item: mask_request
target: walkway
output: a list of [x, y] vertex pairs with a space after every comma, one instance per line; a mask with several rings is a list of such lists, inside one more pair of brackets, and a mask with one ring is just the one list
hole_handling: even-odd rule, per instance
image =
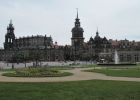
[[2, 73], [1, 71], [0, 75], [0, 82], [58, 82], [71, 81], [86, 80], [96, 80], [94, 79], [99, 80], [109, 80], [124, 81], [135, 81], [140, 82], [140, 78], [136, 78], [122, 77], [115, 77], [107, 76], [103, 74], [90, 72], [84, 72], [81, 70], [85, 70], [90, 69], [92, 68], [76, 68], [72, 70], [67, 70], [65, 71], [70, 72], [74, 74], [75, 75], [70, 76], [60, 77], [51, 77], [35, 78], [31, 78], [15, 77], [9, 77], [3, 76], [1, 75]]

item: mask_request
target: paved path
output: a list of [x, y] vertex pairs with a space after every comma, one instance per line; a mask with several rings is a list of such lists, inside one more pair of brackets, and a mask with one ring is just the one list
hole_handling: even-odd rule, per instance
[[9, 77], [3, 76], [1, 75], [2, 73], [1, 71], [0, 75], [0, 82], [56, 82], [71, 81], [86, 80], [95, 80], [93, 79], [102, 80], [109, 80], [124, 81], [135, 81], [140, 82], [140, 78], [136, 78], [122, 77], [115, 77], [107, 76], [103, 74], [90, 72], [82, 72], [82, 70], [92, 69], [90, 68], [76, 68], [72, 70], [67, 70], [65, 71], [70, 72], [74, 74], [75, 75], [70, 76], [60, 77], [51, 77], [35, 78], [31, 78], [15, 77]]

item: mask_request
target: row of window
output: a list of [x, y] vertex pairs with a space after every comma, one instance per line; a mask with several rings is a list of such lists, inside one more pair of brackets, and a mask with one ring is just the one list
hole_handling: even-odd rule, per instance
[[120, 56], [120, 61], [123, 61], [121, 62], [126, 61], [132, 61], [133, 60], [137, 62], [140, 60], [139, 55], [133, 55], [135, 56], [129, 55], [125, 55], [127, 56], [121, 55]]

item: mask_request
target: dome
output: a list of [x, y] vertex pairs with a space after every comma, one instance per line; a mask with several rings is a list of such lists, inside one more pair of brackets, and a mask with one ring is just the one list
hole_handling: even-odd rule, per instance
[[73, 29], [72, 27], [72, 32], [79, 31], [84, 32], [83, 28], [81, 27], [74, 27]]
[[96, 36], [94, 38], [95, 41], [101, 41], [102, 39], [99, 35], [99, 33], [97, 29]]
[[104, 36], [103, 41], [107, 41], [107, 38], [105, 37]]
[[96, 35], [94, 39], [95, 40], [100, 40], [101, 39], [100, 36]]

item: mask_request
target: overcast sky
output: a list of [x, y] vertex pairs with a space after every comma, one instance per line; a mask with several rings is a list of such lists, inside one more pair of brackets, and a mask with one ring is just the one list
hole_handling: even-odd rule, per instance
[[43, 35], [52, 36], [54, 42], [57, 41], [59, 45], [71, 44], [71, 30], [74, 26], [74, 24], [76, 16], [76, 8], [80, 9], [79, 10], [79, 16], [81, 24], [81, 25], [84, 29], [84, 32], [85, 42], [88, 41], [91, 36], [94, 37], [96, 32], [97, 28], [98, 27], [101, 38], [105, 36], [109, 39], [124, 39], [126, 38], [130, 40], [135, 40], [139, 41], [140, 39], [140, 0], [0, 0], [0, 38], [1, 36], [0, 43], [0, 47], [3, 47], [4, 39], [5, 41], [6, 28], [9, 23], [10, 19], [12, 19], [15, 29], [15, 34], [17, 38], [19, 37], [37, 35]]

